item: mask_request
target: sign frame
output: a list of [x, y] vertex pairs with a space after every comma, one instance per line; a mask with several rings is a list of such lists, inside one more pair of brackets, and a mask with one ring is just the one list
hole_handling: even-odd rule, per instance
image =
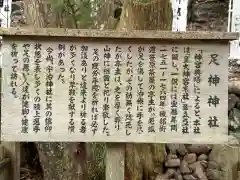
[[[113, 41], [115, 42], [119, 41], [130, 42], [134, 41], [135, 43], [138, 42], [146, 43], [153, 42], [161, 42], [166, 43], [175, 42], [181, 44], [183, 43], [200, 44], [208, 43], [225, 44], [227, 47], [229, 40], [233, 40], [239, 38], [239, 33], [205, 32], [180, 32], [158, 31], [134, 31], [128, 32], [120, 31], [122, 32], [112, 31], [104, 31], [90, 30], [68, 29], [34, 29], [12, 28], [9, 29], [0, 29], [0, 33], [3, 37], [3, 42], [9, 40], [37, 39], [39, 40], [47, 37], [47, 40], [55, 40], [61, 37], [61, 40], [67, 40], [71, 39], [73, 41], [78, 41], [79, 39], [89, 41], [105, 41], [109, 42]], [[201, 139], [201, 141], [195, 143], [202, 143], [204, 139]], [[115, 142], [126, 142], [120, 140]], [[213, 136], [208, 138], [214, 138]], [[224, 140], [220, 140], [221, 143]]]

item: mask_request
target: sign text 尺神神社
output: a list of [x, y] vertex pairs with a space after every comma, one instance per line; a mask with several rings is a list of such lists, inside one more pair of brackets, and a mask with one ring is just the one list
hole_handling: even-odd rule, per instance
[[227, 111], [228, 103], [228, 45], [219, 43], [172, 43], [150, 42], [144, 43], [129, 41], [90, 41], [80, 39], [76, 41], [66, 40], [44, 40], [38, 39], [19, 40], [9, 39], [4, 40], [2, 48], [3, 53], [2, 102], [2, 124], [1, 139], [5, 141], [64, 141], [129, 142], [145, 142], [214, 143], [226, 141], [228, 130], [228, 116]]

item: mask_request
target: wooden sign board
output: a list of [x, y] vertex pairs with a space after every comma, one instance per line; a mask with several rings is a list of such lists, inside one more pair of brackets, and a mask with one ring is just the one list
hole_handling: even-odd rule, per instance
[[[4, 31], [2, 50], [3, 54], [2, 70], [2, 123], [1, 140], [6, 141], [68, 141], [97, 142], [137, 142], [160, 143], [222, 143], [227, 141], [228, 125], [228, 45], [227, 38], [221, 34], [210, 34], [197, 40], [196, 33], [183, 33], [159, 32], [153, 40], [149, 37], [139, 38], [130, 34], [123, 38], [114, 36], [120, 36], [114, 32], [104, 39], [99, 31], [97, 37], [89, 38], [93, 33], [76, 33], [74, 38], [68, 37], [69, 33], [60, 33], [63, 37], [59, 35], [44, 36], [46, 30], [38, 30], [35, 35], [25, 30], [12, 30], [13, 34]], [[222, 37], [215, 40], [215, 36]], [[206, 39], [210, 41], [199, 41]], [[236, 37], [235, 33], [232, 37]]]

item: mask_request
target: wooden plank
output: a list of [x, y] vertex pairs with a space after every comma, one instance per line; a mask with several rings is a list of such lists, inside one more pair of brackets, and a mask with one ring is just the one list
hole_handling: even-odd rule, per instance
[[[79, 37], [75, 49], [71, 50], [72, 42], [52, 41], [4, 41], [2, 48], [9, 50], [3, 53], [3, 77], [5, 77], [2, 89], [2, 119], [3, 123], [2, 141], [28, 141], [33, 142], [38, 141], [63, 142], [112, 142], [164, 143], [182, 143], [203, 144], [228, 143], [228, 122], [227, 103], [217, 104], [228, 101], [228, 59], [228, 45], [214, 44], [174, 44], [174, 48], [178, 49], [178, 55], [180, 59], [188, 56], [188, 63], [178, 60], [178, 68], [173, 68], [170, 62], [163, 67], [164, 71], [160, 70], [162, 60], [151, 60], [152, 55], [157, 57], [166, 56], [166, 61], [171, 60], [173, 44], [166, 44], [163, 48], [162, 44], [136, 44], [116, 43], [104, 44], [100, 41], [96, 43], [85, 42]], [[193, 86], [188, 86], [188, 96], [198, 98], [200, 102], [207, 102], [210, 97], [211, 103], [201, 103], [200, 110], [203, 118], [210, 119], [210, 124], [205, 120], [199, 125], [193, 126], [187, 125], [183, 127], [192, 133], [184, 135], [179, 125], [183, 120], [182, 116], [176, 119], [173, 125], [158, 122], [156, 118], [148, 125], [149, 118], [160, 112], [166, 115], [166, 122], [170, 121], [172, 117], [170, 113], [171, 103], [166, 103], [159, 98], [155, 98], [153, 103], [158, 106], [152, 106], [151, 96], [160, 97], [162, 91], [167, 94], [168, 99], [179, 105], [175, 110], [186, 113], [195, 118], [194, 109], [189, 108], [189, 113], [183, 106], [195, 107], [195, 102], [187, 99], [183, 101], [179, 97], [185, 95], [183, 88], [185, 75], [181, 73], [186, 65], [201, 72], [201, 82], [207, 82], [211, 79], [210, 83], [197, 83], [201, 98], [196, 94]], [[49, 123], [45, 123], [45, 116], [40, 116], [39, 125], [32, 126], [30, 121], [39, 113], [44, 114], [44, 108], [32, 111], [23, 110], [23, 96], [30, 109], [34, 108], [34, 103], [39, 103], [41, 108], [52, 102], [52, 107], [47, 116], [51, 117]], [[38, 89], [34, 83], [40, 82], [39, 88], [44, 89], [49, 80], [47, 66], [52, 67], [51, 74], [55, 77], [62, 76], [59, 80], [55, 78], [51, 79], [54, 85], [52, 91], [51, 100], [45, 101], [46, 96], [43, 92], [39, 94], [38, 102], [32, 101], [36, 96]], [[41, 61], [38, 66], [44, 71], [35, 75], [34, 68], [35, 64], [34, 51], [37, 42], [42, 46]], [[73, 68], [75, 72], [67, 70], [64, 75], [59, 72], [58, 61], [59, 44], [64, 44], [65, 57], [60, 58], [65, 62], [64, 69]], [[69, 100], [69, 83], [62, 83], [63, 81], [84, 84], [77, 93], [71, 93], [71, 99], [78, 98], [83, 102]], [[74, 115], [74, 121], [79, 123], [71, 124], [68, 105], [74, 103], [75, 113], [84, 112], [86, 118], [82, 120], [80, 116]], [[29, 53], [29, 65], [34, 64], [29, 70], [29, 75], [25, 76], [26, 72], [19, 67], [25, 66], [23, 60], [26, 55], [25, 51]], [[13, 88], [8, 82], [13, 82], [11, 78], [13, 71], [12, 66], [17, 66], [21, 75], [16, 79]], [[218, 66], [212, 65], [211, 54], [215, 54], [220, 57]], [[22, 113], [28, 112], [28, 123], [21, 123]], [[51, 56], [54, 60], [52, 65], [47, 56], [48, 47], [52, 47]], [[195, 54], [198, 56], [202, 65], [196, 68], [194, 64]], [[68, 59], [74, 51], [76, 54], [75, 65]], [[17, 52], [19, 61], [14, 61], [11, 52]], [[94, 133], [84, 131], [96, 122], [96, 127], [91, 129]], [[173, 93], [171, 83], [173, 78], [177, 82]], [[83, 56], [80, 61], [76, 60], [84, 50], [87, 60]], [[202, 136], [193, 133], [195, 128], [200, 130]], [[190, 56], [186, 54], [184, 47], [189, 47]], [[216, 81], [212, 76], [213, 72], [221, 81]], [[29, 96], [25, 97], [23, 87], [28, 91]], [[193, 78], [189, 78], [188, 83], [191, 84], [195, 83]], [[124, 117], [127, 115], [127, 119], [116, 120], [120, 116]], [[156, 49], [149, 55], [148, 48]], [[162, 78], [166, 79], [161, 87], [160, 84]], [[109, 60], [103, 55], [109, 52]], [[83, 42], [87, 50], [81, 49]], [[99, 108], [101, 109], [104, 104], [103, 113], [100, 113]], [[172, 133], [170, 128], [175, 128], [176, 132]], [[150, 77], [156, 80], [150, 80], [151, 87], [148, 82]], [[140, 67], [141, 72], [133, 71]], [[217, 88], [211, 83], [215, 80]], [[154, 61], [154, 67], [148, 67]], [[45, 132], [44, 128], [49, 129], [49, 132]], [[30, 47], [26, 50], [26, 43]], [[150, 69], [155, 72], [149, 74]], [[156, 133], [149, 133], [150, 129]], [[147, 57], [142, 60], [140, 56]], [[16, 43], [16, 48], [11, 44]], [[100, 52], [95, 55], [95, 50]], [[96, 68], [99, 73], [94, 73]], [[114, 52], [120, 48], [120, 52]], [[148, 98], [147, 93], [152, 94]], [[96, 109], [91, 113], [90, 109]], [[107, 131], [104, 129], [109, 129], [109, 136]], [[96, 67], [95, 58], [98, 62]], [[28, 134], [24, 132], [27, 128]], [[75, 129], [82, 129], [80, 132]], [[170, 100], [170, 96], [175, 99]], [[150, 99], [151, 103], [147, 104]], [[36, 131], [40, 127], [40, 131]], [[202, 55], [197, 55], [202, 52]]]
[[235, 40], [239, 38], [239, 33], [219, 32], [212, 32], [194, 31], [182, 32], [162, 31], [156, 30], [146, 31], [142, 31], [138, 30], [126, 31], [104, 30], [104, 31], [84, 29], [77, 29], [55, 28], [0, 28], [0, 36], [49, 36], [71, 37], [94, 38], [113, 38], [136, 39], [145, 39], [174, 40], [226, 40], [226, 42], [229, 40]]
[[16, 180], [20, 180], [20, 143], [18, 142], [1, 142], [2, 146], [4, 147], [5, 153], [5, 157], [9, 157], [11, 160], [11, 164], [9, 170], [9, 175], [11, 175], [11, 178], [9, 179]]
[[240, 171], [238, 171], [238, 179], [236, 180], [240, 180]]
[[125, 144], [121, 143], [107, 143], [106, 163], [106, 180], [124, 180], [125, 156]]
[[10, 158], [6, 158], [5, 150], [3, 146], [1, 144], [0, 147], [0, 179], [3, 180], [9, 180], [9, 176], [10, 174], [9, 170], [10, 164]]
[[0, 171], [7, 168], [8, 165], [10, 164], [11, 160], [10, 158], [4, 158], [4, 156], [1, 157], [2, 160], [0, 160]]
[[225, 175], [226, 179], [227, 180], [236, 180], [238, 177], [238, 170], [239, 156], [240, 148], [238, 147], [231, 146], [227, 146], [226, 150], [225, 152], [227, 157], [226, 158], [227, 161], [225, 169], [226, 177]]

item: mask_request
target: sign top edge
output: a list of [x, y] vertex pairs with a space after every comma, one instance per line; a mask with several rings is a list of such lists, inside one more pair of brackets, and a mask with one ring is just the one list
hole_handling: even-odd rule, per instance
[[121, 31], [111, 30], [104, 30], [82, 29], [78, 29], [56, 28], [0, 28], [0, 36], [6, 37], [7, 36], [12, 36], [10, 37], [16, 36], [49, 37], [60, 37], [91, 38], [98, 39], [96, 38], [111, 39], [139, 39], [146, 40], [144, 39], [165, 40], [218, 40], [222, 40], [226, 41], [239, 39], [240, 33], [232, 32], [221, 32], [199, 31], [175, 32], [170, 31], [150, 30], [145, 31], [143, 30]]

